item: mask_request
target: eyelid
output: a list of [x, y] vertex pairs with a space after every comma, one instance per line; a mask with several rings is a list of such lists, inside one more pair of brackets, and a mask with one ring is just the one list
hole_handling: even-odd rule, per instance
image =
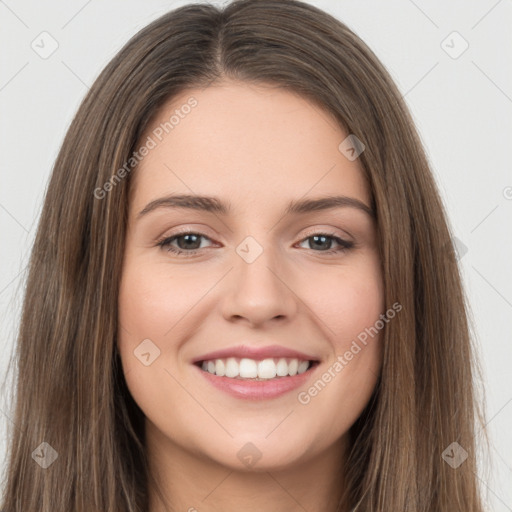
[[308, 228], [304, 235], [302, 235], [301, 241], [311, 236], [321, 233], [331, 236], [340, 238], [348, 242], [355, 243], [355, 238], [347, 231], [336, 228], [330, 227], [326, 228], [318, 227], [314, 227], [310, 229]]
[[206, 233], [209, 231], [206, 227], [197, 227], [197, 228], [192, 225], [186, 225], [188, 226], [179, 227], [174, 230], [173, 228], [167, 229], [165, 233], [171, 232], [168, 234], [163, 234], [158, 237], [155, 241], [159, 241], [174, 237], [181, 235], [192, 234], [197, 234], [202, 236], [212, 241], [213, 243], [213, 239], [219, 236], [215, 234], [212, 236]]

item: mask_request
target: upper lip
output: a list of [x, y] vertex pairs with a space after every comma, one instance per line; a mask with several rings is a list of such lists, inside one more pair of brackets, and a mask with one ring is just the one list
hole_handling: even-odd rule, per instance
[[193, 359], [194, 364], [199, 362], [217, 359], [223, 359], [231, 357], [238, 358], [247, 358], [257, 360], [261, 360], [269, 358], [294, 358], [309, 361], [318, 361], [318, 358], [296, 350], [287, 348], [283, 346], [275, 345], [263, 347], [258, 347], [247, 345], [242, 345], [213, 351]]

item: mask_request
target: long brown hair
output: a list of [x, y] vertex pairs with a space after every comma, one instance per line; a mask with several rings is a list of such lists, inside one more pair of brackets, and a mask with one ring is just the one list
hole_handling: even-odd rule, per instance
[[[445, 213], [420, 141], [401, 94], [376, 56], [347, 26], [313, 6], [294, 0], [239, 0], [222, 9], [206, 4], [192, 4], [167, 13], [135, 35], [101, 73], [82, 103], [68, 131], [51, 175], [31, 259], [16, 354], [18, 373], [3, 506], [4, 512], [141, 512], [147, 510], [150, 479], [145, 451], [143, 414], [128, 392], [116, 346], [118, 288], [124, 247], [127, 207], [132, 168], [126, 166], [153, 116], [164, 102], [190, 87], [205, 87], [226, 77], [250, 83], [271, 83], [302, 95], [332, 114], [333, 121], [366, 144], [360, 158], [371, 192], [378, 223], [386, 309], [398, 300], [403, 309], [384, 329], [382, 371], [372, 399], [351, 430], [351, 444], [347, 467], [347, 501], [356, 511], [481, 512], [475, 452], [475, 425], [481, 416], [474, 380], [476, 365], [468, 324], [468, 313]], [[465, 450], [469, 457], [455, 470], [442, 455], [453, 442]], [[33, 452], [52, 453], [46, 443], [59, 455], [47, 469], [36, 463]]]

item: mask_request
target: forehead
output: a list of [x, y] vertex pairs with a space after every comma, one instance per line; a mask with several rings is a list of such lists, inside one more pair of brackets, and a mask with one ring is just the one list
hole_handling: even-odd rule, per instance
[[172, 98], [157, 113], [139, 144], [153, 146], [139, 164], [135, 173], [133, 201], [136, 207], [167, 193], [192, 193], [224, 197], [240, 209], [256, 203], [260, 206], [285, 203], [306, 195], [340, 194], [355, 197], [369, 205], [370, 199], [359, 160], [349, 160], [339, 147], [349, 134], [340, 129], [330, 114], [301, 96], [282, 88], [235, 82], [227, 82], [202, 89], [189, 89]]

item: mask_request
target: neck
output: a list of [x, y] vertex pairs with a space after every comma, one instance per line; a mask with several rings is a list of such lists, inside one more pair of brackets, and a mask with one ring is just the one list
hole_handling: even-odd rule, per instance
[[243, 510], [249, 512], [265, 510], [276, 512], [302, 512], [306, 511], [339, 512], [348, 512], [348, 508], [341, 504], [344, 486], [343, 465], [347, 436], [343, 437], [339, 442], [310, 458], [292, 463], [289, 467], [241, 470], [225, 466], [203, 455], [192, 453], [175, 444], [155, 428], [150, 422], [146, 422], [146, 442], [151, 473], [155, 476], [167, 505], [163, 502], [154, 488], [150, 484], [149, 497], [149, 512], [231, 512]]

